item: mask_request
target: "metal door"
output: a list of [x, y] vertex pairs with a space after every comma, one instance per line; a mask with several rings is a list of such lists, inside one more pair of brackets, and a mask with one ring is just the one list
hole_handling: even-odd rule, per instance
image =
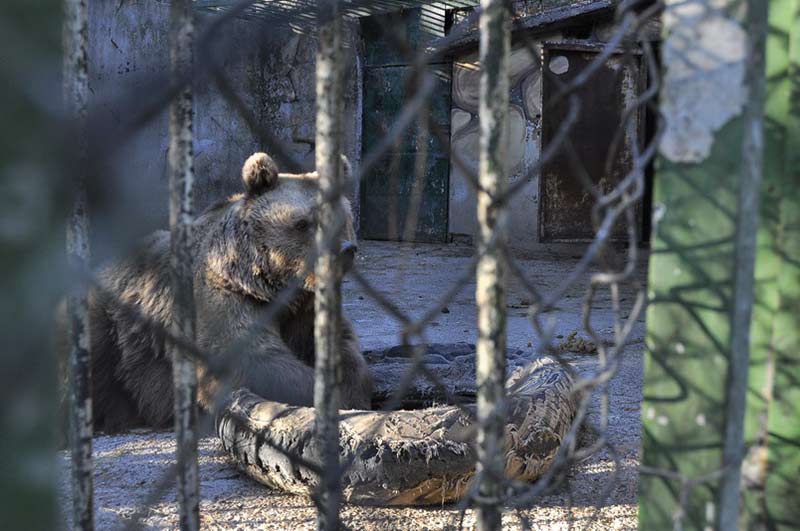
[[[418, 120], [404, 133], [383, 158], [360, 182], [361, 209], [360, 231], [363, 238], [370, 239], [424, 242], [445, 242], [447, 237], [449, 169], [448, 145], [441, 143], [449, 141], [451, 74], [450, 62], [425, 65], [436, 82], [426, 113], [420, 113], [440, 130], [440, 135], [434, 134], [427, 123]], [[383, 26], [374, 16], [362, 22], [365, 52], [362, 146], [363, 155], [367, 153], [382, 140], [394, 123], [404, 105], [413, 95], [406, 88], [420, 86], [411, 79], [413, 71], [385, 34], [385, 26], [399, 28], [414, 49], [433, 38], [420, 22], [419, 10], [410, 10], [399, 15], [385, 16]]]
[[[641, 55], [624, 56], [621, 52], [612, 55], [575, 93], [580, 103], [580, 112], [568, 135], [574, 151], [562, 147], [542, 168], [540, 183], [540, 209], [539, 230], [540, 240], [547, 242], [589, 241], [595, 236], [591, 215], [594, 198], [580, 177], [580, 164], [593, 186], [607, 194], [631, 170], [633, 158], [633, 142], [643, 143], [643, 118], [638, 111], [622, 135], [620, 144], [611, 154], [614, 137], [622, 126], [625, 110], [632, 107], [644, 88], [645, 78]], [[569, 83], [583, 73], [601, 50], [602, 46], [580, 43], [545, 43], [543, 58], [543, 99], [544, 103], [542, 133], [543, 151], [552, 142], [570, 112], [569, 100], [565, 98], [552, 105], [547, 105], [562, 84]], [[626, 228], [621, 221], [613, 229], [611, 240], [621, 240], [626, 238]], [[637, 226], [641, 228], [641, 204], [637, 208]]]

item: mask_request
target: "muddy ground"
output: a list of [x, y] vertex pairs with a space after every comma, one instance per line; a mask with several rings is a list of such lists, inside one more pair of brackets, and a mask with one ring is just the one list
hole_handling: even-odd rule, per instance
[[[521, 513], [509, 510], [504, 517], [504, 529], [525, 529], [521, 516], [535, 529], [635, 529], [637, 524], [636, 502], [640, 437], [639, 408], [642, 390], [642, 355], [644, 347], [644, 315], [637, 321], [615, 377], [609, 382], [610, 412], [605, 433], [617, 456], [603, 450], [573, 468], [565, 484]], [[296, 531], [315, 529], [315, 510], [309, 499], [273, 491], [237, 473], [213, 436], [201, 439], [201, 512], [204, 529], [260, 529]], [[363, 242], [357, 260], [359, 271], [401, 311], [416, 319], [425, 314], [462, 274], [470, 274], [470, 247]], [[140, 432], [117, 436], [96, 436], [95, 441], [96, 528], [100, 529], [118, 528], [130, 520], [174, 459], [174, 445], [168, 432]], [[362, 531], [395, 530], [432, 530], [457, 528], [459, 512], [455, 506], [428, 508], [368, 508], [345, 505], [341, 515], [346, 527]], [[583, 375], [596, 370], [597, 358], [583, 328], [581, 310], [588, 279], [583, 277], [547, 315], [556, 343], [561, 344], [566, 359]], [[347, 314], [354, 322], [364, 350], [373, 350], [399, 344], [401, 325], [351, 278], [344, 282], [344, 306]], [[476, 331], [475, 283], [469, 281], [424, 332], [429, 343], [474, 343]], [[520, 349], [526, 357], [541, 351], [541, 343], [525, 314], [533, 298], [522, 290], [518, 281], [511, 280], [508, 299], [508, 349]], [[577, 263], [579, 256], [562, 253], [523, 258], [518, 262], [530, 281], [545, 293], [554, 289]], [[146, 529], [175, 529], [177, 525], [174, 490], [169, 489], [143, 513]], [[593, 304], [592, 324], [601, 336], [610, 338], [614, 328], [608, 292], [601, 292]], [[61, 454], [61, 501], [68, 508], [68, 455]], [[631, 285], [623, 287], [620, 294], [622, 315], [627, 316], [636, 295]], [[598, 404], [593, 405], [589, 421], [599, 426], [600, 420]], [[467, 511], [464, 528], [473, 529], [474, 514]], [[643, 283], [646, 269], [642, 265], [635, 276]]]

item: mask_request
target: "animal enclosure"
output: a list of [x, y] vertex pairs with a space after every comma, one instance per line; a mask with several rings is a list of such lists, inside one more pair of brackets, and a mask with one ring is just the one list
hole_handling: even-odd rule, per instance
[[[797, 372], [798, 202], [798, 2], [714, 1], [343, 1], [181, 0], [104, 5], [85, 0], [64, 0], [65, 172], [71, 211], [67, 237], [68, 267], [57, 293], [66, 294], [71, 347], [69, 359], [70, 475], [60, 492], [74, 529], [116, 524], [131, 528], [271, 527], [293, 529], [374, 529], [693, 528], [782, 527], [796, 520]], [[306, 275], [282, 282], [245, 338], [286, 312], [301, 294], [313, 298], [313, 407], [299, 412], [308, 421], [302, 445], [277, 443], [268, 436], [283, 414], [248, 430], [254, 441], [233, 450], [224, 420], [232, 409], [231, 367], [246, 355], [245, 342], [231, 341], [216, 357], [200, 347], [195, 272], [198, 223], [215, 200], [239, 191], [242, 162], [258, 150], [270, 155], [282, 175], [315, 172], [317, 192], [312, 251], [303, 257]], [[171, 319], [167, 326], [116, 300], [140, 333], [152, 333], [164, 343], [174, 380], [174, 434], [147, 432], [111, 437], [94, 434], [89, 309], [100, 285], [94, 272], [100, 262], [127, 255], [141, 236], [166, 223]], [[465, 419], [465, 432], [447, 439], [469, 460], [456, 485], [419, 491], [454, 494], [455, 502], [431, 511], [353, 506], [374, 452], [348, 453], [343, 440], [379, 441], [388, 428], [379, 421], [357, 430], [359, 414], [401, 423], [440, 405]], [[554, 378], [569, 384], [568, 406], [554, 406], [570, 419], [561, 431], [530, 428], [549, 414], [544, 407], [517, 423], [520, 400], [534, 395], [506, 382], [516, 369], [535, 382], [534, 360], [552, 359]], [[345, 395], [340, 344], [350, 316], [368, 365], [381, 370], [373, 399], [382, 412], [339, 409]], [[241, 482], [232, 462], [253, 477], [300, 478], [309, 485], [307, 505], [260, 485]], [[351, 216], [363, 242], [350, 271], [340, 262]], [[209, 415], [197, 409], [204, 373], [220, 381]], [[402, 463], [417, 472], [438, 458], [433, 451]], [[397, 497], [412, 506], [421, 499], [403, 490]], [[110, 484], [126, 492], [115, 499]]]

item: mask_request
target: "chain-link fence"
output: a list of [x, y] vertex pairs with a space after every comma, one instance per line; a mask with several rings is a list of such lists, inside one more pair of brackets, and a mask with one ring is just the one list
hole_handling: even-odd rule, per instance
[[[742, 145], [748, 158], [740, 179], [734, 249], [740, 269], [731, 297], [733, 325], [721, 468], [700, 474], [647, 464], [641, 472], [681, 485], [674, 512], [667, 517], [677, 530], [684, 527], [694, 489], [711, 481], [722, 490], [712, 524], [724, 530], [737, 527], [750, 317], [762, 150], [760, 96], [765, 34], [763, 5], [712, 1], [436, 2], [176, 1], [170, 2], [170, 76], [140, 80], [139, 91], [148, 90], [147, 103], [112, 126], [87, 113], [90, 64], [87, 0], [66, 0], [64, 92], [75, 120], [73, 175], [79, 189], [68, 238], [75, 291], [69, 298], [72, 483], [72, 524], [79, 529], [93, 528], [91, 380], [112, 376], [90, 356], [90, 306], [100, 299], [141, 338], [157, 338], [174, 375], [176, 463], [165, 468], [125, 525], [132, 530], [146, 525], [147, 510], [177, 484], [181, 529], [201, 528], [197, 436], [217, 426], [223, 439], [240, 370], [266, 328], [313, 291], [313, 389], [313, 452], [269, 438], [270, 425], [260, 426], [253, 451], [265, 445], [299, 474], [306, 474], [320, 529], [350, 528], [339, 512], [361, 455], [341, 448], [340, 421], [350, 430], [358, 413], [340, 413], [348, 363], [340, 347], [351, 333], [342, 312], [342, 243], [350, 230], [341, 197], [353, 198], [361, 234], [390, 240], [416, 241], [439, 230], [426, 216], [436, 207], [430, 178], [438, 159], [449, 161], [450, 187], [455, 176], [474, 199], [474, 246], [460, 271], [447, 275], [447, 286], [429, 286], [442, 294], [426, 306], [408, 312], [357, 259], [348, 277], [365, 301], [392, 318], [406, 362], [380, 407], [389, 412], [405, 406], [421, 380], [432, 390], [423, 406], [446, 402], [470, 423], [456, 442], [466, 444], [474, 464], [449, 511], [447, 529], [539, 528], [549, 524], [530, 521], [528, 510], [556, 497], [567, 509], [552, 526], [595, 528], [615, 524], [599, 517], [623, 482], [636, 480], [623, 472], [632, 458], [609, 428], [620, 415], [609, 388], [631, 348], [638, 358], [642, 344], [630, 345], [632, 334], [642, 336], [646, 297], [641, 264], [646, 261], [654, 158], [663, 139], [670, 160], [697, 162], [691, 150], [703, 151], [704, 138], [681, 113], [702, 112], [673, 95], [658, 97], [661, 90], [676, 90], [675, 79], [662, 83], [662, 71], [702, 69], [739, 62], [750, 91], [741, 104], [748, 122]], [[216, 96], [283, 171], [309, 170], [297, 157], [297, 133], [289, 140], [243, 94], [223, 57], [235, 56], [237, 43], [225, 35], [244, 20], [259, 30], [291, 28], [315, 44], [315, 77], [298, 78], [291, 90], [314, 84], [315, 126], [309, 143], [318, 179], [315, 251], [304, 257], [305, 274], [275, 282], [253, 321], [224, 344], [197, 343], [197, 311], [197, 231], [207, 230], [193, 204], [194, 168], [199, 142], [192, 111], [194, 91], [205, 101]], [[169, 106], [169, 126], [169, 281], [160, 310], [89, 272], [88, 240], [93, 212], [109, 215], [101, 201], [113, 194], [98, 184], [143, 126]], [[515, 471], [511, 456], [525, 432], [510, 430], [520, 389], [505, 382], [516, 362], [506, 336], [507, 315], [519, 298], [536, 345], [529, 357], [552, 359], [570, 385], [569, 400], [557, 403], [570, 422], [550, 440], [524, 441], [526, 466], [543, 466], [533, 482]], [[477, 312], [476, 340], [474, 394], [456, 392], [446, 373], [431, 364], [429, 331], [474, 281]], [[538, 184], [538, 236], [569, 251], [556, 281], [545, 286], [508, 234], [516, 232], [515, 199], [527, 193], [532, 181]], [[349, 173], [339, 160], [352, 141], [345, 115], [351, 85], [357, 85], [354, 105], [376, 115], [380, 127], [365, 127]], [[598, 466], [597, 488], [579, 502], [589, 506], [577, 520], [572, 505], [576, 468], [588, 462]], [[559, 307], [580, 296], [580, 334], [559, 342]], [[370, 57], [391, 56], [382, 66], [403, 66], [399, 78], [364, 76]], [[516, 113], [522, 113], [522, 139], [541, 148], [523, 164], [516, 162]], [[453, 67], [445, 121], [439, 120], [442, 63]], [[365, 441], [386, 435], [385, 415], [357, 435]], [[390, 83], [395, 100], [374, 98], [368, 79]], [[414, 269], [414, 252], [400, 246], [397, 275]], [[407, 29], [409, 11], [437, 29], [429, 33]], [[198, 390], [213, 379], [214, 396], [201, 398], [206, 415], [198, 412]], [[460, 149], [465, 131], [477, 138], [477, 155]], [[746, 20], [753, 39], [729, 28], [733, 20]], [[375, 204], [365, 195], [382, 183], [386, 191]], [[121, 96], [112, 106], [122, 108], [140, 94]], [[258, 44], [264, 57], [275, 43], [266, 38]], [[578, 361], [581, 350], [596, 355], [590, 364]], [[281, 66], [262, 60], [262, 76]], [[457, 84], [455, 77], [472, 75], [473, 85]], [[713, 122], [728, 111], [707, 108]], [[471, 131], [455, 122], [463, 116], [475, 126]], [[723, 41], [709, 37], [703, 31], [724, 33]], [[535, 367], [517, 378], [536, 378]], [[670, 38], [662, 43], [662, 17]], [[126, 243], [108, 254], [124, 254]], [[373, 35], [371, 45], [356, 34]], [[533, 407], [533, 416], [551, 414]], [[276, 81], [267, 90], [283, 90]], [[640, 389], [627, 390], [638, 400]]]

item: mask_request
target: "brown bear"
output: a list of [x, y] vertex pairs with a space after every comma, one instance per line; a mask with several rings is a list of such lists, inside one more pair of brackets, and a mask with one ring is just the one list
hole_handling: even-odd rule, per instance
[[[209, 208], [193, 222], [193, 264], [197, 346], [212, 359], [225, 359], [233, 388], [245, 386], [266, 399], [307, 407], [313, 404], [314, 358], [314, 266], [305, 262], [314, 249], [318, 182], [315, 174], [279, 175], [272, 159], [262, 152], [249, 157], [242, 169], [245, 191]], [[173, 300], [170, 279], [170, 234], [164, 230], [152, 234], [132, 257], [102, 269], [98, 276], [99, 289], [90, 293], [90, 306], [94, 417], [96, 428], [110, 433], [143, 424], [155, 427], [167, 426], [173, 415], [173, 392], [170, 344], [160, 332], [136, 320], [133, 309], [168, 329], [171, 323]], [[343, 408], [369, 408], [373, 383], [350, 322], [343, 318], [341, 353], [343, 382], [341, 396]], [[220, 382], [201, 366], [198, 399], [201, 410], [211, 411]], [[349, 202], [342, 198], [342, 207], [348, 216], [341, 260], [352, 263], [355, 241]], [[300, 287], [280, 312], [271, 312], [270, 304], [293, 279], [299, 279]], [[239, 355], [222, 358], [235, 344], [243, 347]]]

